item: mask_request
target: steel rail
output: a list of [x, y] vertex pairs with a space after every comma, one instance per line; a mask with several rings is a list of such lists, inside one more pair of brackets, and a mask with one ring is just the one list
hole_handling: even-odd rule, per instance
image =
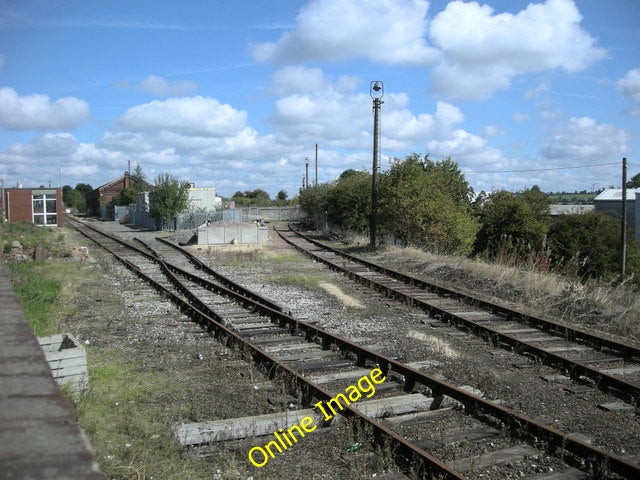
[[[499, 421], [516, 438], [520, 438], [539, 447], [543, 447], [554, 456], [569, 457], [573, 456], [594, 469], [600, 476], [610, 472], [632, 479], [640, 477], [640, 465], [605, 451], [514, 411], [461, 389], [379, 353], [373, 351], [326, 331], [319, 327], [298, 320], [285, 313], [272, 309], [268, 306], [257, 303], [253, 307], [268, 316], [281, 327], [287, 328], [292, 335], [302, 331], [309, 342], [319, 338], [324, 349], [329, 349], [335, 345], [345, 357], [349, 354], [356, 356], [356, 366], [364, 367], [368, 360], [378, 365], [386, 376], [393, 372], [403, 377], [405, 391], [412, 391], [417, 383], [430, 389], [436, 399], [436, 404], [446, 395], [461, 403], [467, 413], [481, 419], [487, 414]], [[212, 321], [216, 325], [233, 334], [233, 343], [241, 342], [260, 358], [266, 358], [271, 368], [294, 372], [293, 378], [301, 389], [310, 403], [309, 391], [327, 395], [316, 398], [323, 399], [331, 398], [330, 394], [285, 365], [281, 365], [276, 359], [223, 325], [223, 319], [216, 315]], [[393, 435], [392, 440], [402, 452], [403, 465], [407, 465], [406, 460], [410, 459], [409, 464], [414, 464], [417, 458], [425, 463], [431, 455], [390, 431]], [[166, 294], [176, 301], [186, 313], [193, 311], [212, 319], [189, 303], [153, 280], [149, 278]], [[147, 276], [128, 260], [122, 259], [123, 263], [134, 271], [139, 271], [139, 275]], [[177, 266], [164, 265], [175, 282], [181, 283], [170, 270]], [[417, 448], [419, 452], [408, 453], [403, 450], [410, 447], [404, 444]], [[388, 430], [373, 419], [368, 419], [372, 425]], [[198, 323], [211, 332], [209, 324]], [[364, 416], [353, 409], [359, 418]], [[157, 258], [158, 262], [164, 263], [161, 259]], [[350, 408], [348, 416], [353, 413]], [[301, 379], [306, 386], [300, 384]], [[429, 457], [421, 457], [422, 453]], [[183, 284], [182, 288], [188, 290]]]
[[[395, 298], [399, 298], [435, 317], [458, 326], [462, 326], [489, 339], [497, 346], [501, 344], [507, 345], [519, 352], [525, 352], [539, 358], [541, 362], [547, 365], [562, 369], [568, 373], [572, 379], [577, 380], [582, 376], [590, 378], [596, 387], [606, 392], [609, 391], [629, 403], [640, 406], [640, 386], [600, 371], [576, 360], [572, 360], [538, 346], [532, 344], [473, 320], [467, 319], [455, 313], [435, 305], [427, 300], [421, 299], [395, 288], [349, 270], [292, 242], [278, 231], [282, 238], [288, 243], [303, 253], [339, 272], [345, 274], [351, 279]], [[421, 287], [422, 283], [429, 286], [428, 282], [396, 272], [397, 274], [413, 280], [421, 288], [428, 289], [434, 293], [456, 297], [458, 292], [452, 289], [437, 286], [435, 291], [429, 287]], [[517, 311], [495, 305], [485, 300], [482, 305], [475, 304], [488, 309], [495, 314], [503, 313], [500, 309], [512, 313]], [[340, 254], [345, 258], [366, 265], [376, 265], [346, 254]], [[621, 344], [630, 348], [627, 352], [635, 356], [638, 351], [638, 347]], [[313, 245], [332, 251], [336, 250], [315, 241], [311, 241]], [[377, 272], [383, 274], [387, 271], [394, 272], [384, 267], [377, 266]], [[306, 236], [291, 230], [307, 240]], [[459, 294], [472, 299], [466, 294]], [[508, 315], [506, 319], [514, 319]]]
[[[287, 328], [292, 335], [302, 331], [307, 341], [319, 340], [324, 349], [330, 349], [335, 346], [345, 356], [351, 354], [355, 356], [357, 366], [364, 367], [367, 361], [377, 364], [386, 375], [393, 372], [403, 377], [405, 391], [412, 391], [416, 384], [421, 384], [432, 391], [438, 402], [445, 395], [457, 400], [464, 406], [467, 413], [477, 417], [488, 415], [498, 420], [510, 431], [512, 436], [520, 438], [534, 444], [544, 444], [551, 455], [561, 450], [605, 470], [610, 469], [618, 474], [635, 476], [640, 474], [640, 466], [585, 443], [573, 437], [506, 408], [498, 404], [474, 395], [386, 356], [368, 349], [314, 325], [308, 324], [280, 311], [275, 311], [264, 305], [256, 304], [254, 308], [282, 327]], [[193, 256], [188, 252], [184, 251], [187, 256]], [[175, 270], [179, 275], [184, 273]]]
[[182, 247], [160, 237], [155, 237], [156, 240], [169, 246], [175, 249], [184, 255], [196, 268], [213, 277], [228, 289], [230, 290], [234, 290], [246, 297], [250, 298], [275, 310], [282, 311], [282, 307], [276, 303], [244, 287], [240, 287], [234, 282], [214, 270]]
[[[334, 397], [331, 393], [312, 382], [265, 351], [223, 324], [223, 319], [216, 314], [209, 315], [161, 284], [145, 273], [135, 264], [85, 233], [79, 227], [73, 226], [81, 233], [109, 252], [137, 276], [147, 282], [163, 296], [175, 303], [181, 312], [187, 315], [195, 322], [228, 347], [237, 348], [244, 354], [263, 367], [267, 376], [271, 379], [281, 376], [294, 383], [302, 394], [306, 404], [311, 404], [313, 398], [320, 400], [327, 401]], [[372, 429], [374, 437], [372, 443], [373, 447], [389, 444], [396, 464], [406, 472], [419, 479], [430, 479], [435, 478], [457, 480], [465, 480], [464, 476], [411, 442], [400, 436], [382, 424], [348, 404], [339, 413], [344, 416], [358, 421], [361, 425]], [[171, 283], [182, 293], [188, 290], [172, 272], [162, 259], [155, 256], [155, 260], [168, 275]], [[186, 296], [191, 300], [198, 297], [190, 292]], [[142, 250], [124, 243], [139, 253]], [[92, 229], [110, 238], [111, 235]]]
[[[327, 250], [346, 259], [363, 265], [372, 270], [389, 276], [410, 285], [442, 295], [461, 300], [470, 305], [480, 307], [493, 313], [505, 316], [508, 320], [512, 320], [536, 326], [544, 331], [555, 332], [568, 340], [586, 344], [598, 349], [606, 349], [617, 352], [624, 358], [630, 360], [634, 357], [640, 358], [640, 346], [629, 343], [600, 336], [588, 331], [564, 323], [523, 312], [507, 306], [494, 303], [477, 297], [449, 286], [444, 285], [432, 280], [427, 281], [374, 263], [356, 256], [347, 253], [318, 241], [289, 227], [291, 231], [300, 237], [322, 249]], [[293, 243], [284, 238], [280, 230], [276, 230], [281, 237], [289, 244]]]

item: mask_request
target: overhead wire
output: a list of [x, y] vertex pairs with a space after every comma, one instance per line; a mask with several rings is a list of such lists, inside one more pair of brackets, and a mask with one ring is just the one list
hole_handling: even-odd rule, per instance
[[464, 174], [481, 174], [504, 173], [519, 173], [534, 172], [549, 171], [564, 170], [586, 168], [601, 166], [606, 166], [617, 165], [621, 162], [610, 162], [606, 163], [583, 165], [575, 166], [559, 167], [555, 167], [532, 169], [510, 170], [478, 171], [480, 172], [470, 171], [463, 171]]

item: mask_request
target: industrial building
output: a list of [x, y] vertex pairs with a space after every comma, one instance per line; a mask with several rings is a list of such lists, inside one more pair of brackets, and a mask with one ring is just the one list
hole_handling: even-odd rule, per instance
[[[621, 219], [622, 215], [622, 189], [609, 188], [603, 191], [594, 199], [595, 211], [606, 214], [615, 218]], [[640, 188], [628, 188], [626, 191], [626, 215], [627, 227], [634, 232], [636, 240], [640, 240]]]
[[61, 188], [41, 188], [3, 188], [0, 195], [0, 216], [2, 221], [17, 222], [27, 221], [42, 226], [62, 226], [63, 222], [63, 206]]

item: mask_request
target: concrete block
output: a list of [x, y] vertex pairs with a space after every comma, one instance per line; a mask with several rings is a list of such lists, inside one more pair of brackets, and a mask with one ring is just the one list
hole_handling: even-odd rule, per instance
[[78, 395], [88, 389], [88, 383], [89, 379], [86, 358], [86, 351], [80, 342], [71, 334], [65, 333], [44, 337], [40, 337], [38, 340], [44, 352], [46, 359], [49, 364], [53, 378], [61, 385], [65, 385], [69, 387], [73, 395]]

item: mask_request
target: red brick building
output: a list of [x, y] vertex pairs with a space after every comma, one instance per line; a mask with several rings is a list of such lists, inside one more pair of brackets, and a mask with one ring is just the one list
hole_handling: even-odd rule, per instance
[[2, 221], [17, 222], [24, 221], [43, 226], [62, 226], [63, 222], [63, 206], [61, 188], [5, 188], [0, 195], [0, 208]]
[[112, 199], [118, 196], [127, 188], [131, 186], [131, 181], [129, 173], [125, 171], [123, 177], [112, 181], [101, 186], [86, 194], [87, 215], [94, 216], [101, 216], [101, 209], [100, 207], [109, 205]]

